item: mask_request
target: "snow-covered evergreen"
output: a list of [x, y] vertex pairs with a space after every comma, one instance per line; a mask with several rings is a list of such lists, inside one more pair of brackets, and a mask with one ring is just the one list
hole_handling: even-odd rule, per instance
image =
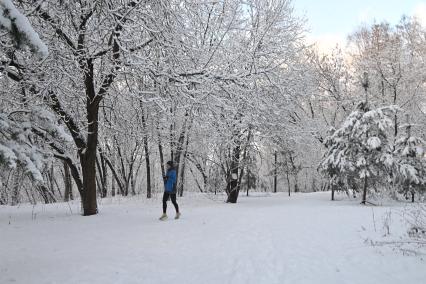
[[0, 113], [0, 165], [5, 167], [14, 169], [21, 166], [25, 172], [38, 182], [43, 182], [43, 177], [42, 172], [48, 161], [52, 156], [46, 149], [50, 143], [56, 143], [59, 150], [63, 147], [63, 143], [71, 141], [71, 137], [66, 133], [61, 125], [58, 125], [53, 115], [45, 109], [37, 107], [30, 111], [16, 111], [7, 115], [4, 113]]
[[392, 141], [389, 137], [389, 131], [393, 125], [392, 119], [398, 110], [396, 106], [383, 107], [370, 110], [369, 105], [365, 102], [361, 102], [351, 114], [346, 118], [341, 127], [333, 131], [325, 140], [325, 144], [327, 151], [320, 165], [321, 170], [330, 178], [330, 183], [334, 189], [341, 190], [349, 190], [360, 191], [360, 188], [376, 190], [386, 181], [389, 171], [394, 164], [394, 160], [392, 154]]
[[407, 196], [410, 194], [414, 200], [415, 193], [423, 193], [426, 189], [426, 164], [424, 147], [425, 143], [421, 138], [412, 135], [412, 124], [406, 124], [401, 127], [406, 131], [395, 141], [395, 148], [394, 152], [396, 161], [395, 166], [395, 182], [399, 190], [397, 190]]
[[34, 29], [25, 15], [22, 14], [14, 5], [11, 0], [0, 0], [0, 29], [4, 29], [8, 31], [10, 35], [13, 39], [16, 46], [21, 47], [25, 45], [29, 46], [32, 50], [43, 58], [48, 57], [48, 48], [46, 44], [41, 40], [38, 33]]

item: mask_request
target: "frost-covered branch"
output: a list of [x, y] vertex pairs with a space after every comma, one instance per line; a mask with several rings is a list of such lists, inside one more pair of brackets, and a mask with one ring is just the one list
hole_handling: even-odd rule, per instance
[[23, 15], [14, 5], [11, 0], [0, 0], [0, 29], [3, 29], [7, 30], [13, 39], [17, 47], [25, 45], [29, 46], [33, 51], [43, 58], [48, 57], [48, 48], [44, 42], [40, 38], [37, 32], [34, 30], [26, 16]]

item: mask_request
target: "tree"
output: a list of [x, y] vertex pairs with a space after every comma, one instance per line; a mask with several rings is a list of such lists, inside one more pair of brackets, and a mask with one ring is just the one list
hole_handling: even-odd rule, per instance
[[421, 138], [413, 136], [411, 132], [412, 124], [408, 123], [402, 126], [406, 129], [405, 135], [401, 135], [395, 144], [394, 154], [396, 155], [395, 174], [396, 185], [401, 186], [399, 192], [404, 194], [407, 198], [410, 193], [411, 195], [412, 203], [415, 199], [415, 193], [419, 193], [424, 192], [426, 183], [425, 177], [426, 175], [426, 165], [424, 159], [424, 152], [423, 148], [424, 142]]
[[325, 140], [325, 144], [327, 151], [320, 165], [321, 171], [330, 178], [330, 183], [332, 187], [341, 186], [352, 178], [357, 177], [362, 183], [362, 203], [366, 204], [368, 190], [379, 186], [388, 179], [388, 169], [393, 166], [394, 162], [392, 151], [392, 143], [388, 136], [390, 130], [393, 125], [392, 120], [398, 109], [394, 106], [378, 108], [371, 111], [369, 105], [365, 102], [361, 102], [357, 107], [346, 119], [343, 123], [341, 127], [331, 133]]
[[[33, 1], [22, 1], [24, 9], [33, 9], [32, 17], [35, 25], [43, 29], [44, 34], [51, 51], [50, 59], [42, 66], [43, 71], [37, 73], [43, 77], [30, 88], [38, 94], [66, 126], [74, 142], [74, 153], [62, 153], [57, 156], [68, 163], [82, 198], [83, 215], [92, 215], [97, 213], [97, 206], [96, 161], [98, 145], [99, 119], [99, 113], [101, 102], [109, 93], [119, 74], [124, 68], [126, 64], [124, 56], [141, 50], [154, 40], [143, 29], [138, 32], [138, 40], [134, 37], [131, 44], [127, 45], [130, 27], [127, 23], [131, 19], [139, 19], [140, 15], [151, 12], [144, 6], [143, 1], [125, 1], [121, 3], [113, 1], [95, 1], [67, 2], [47, 1], [50, 3], [40, 3], [33, 7]], [[67, 96], [75, 97], [80, 104], [76, 106]], [[79, 160], [79, 166], [74, 161], [73, 156], [77, 156]], [[68, 66], [69, 70], [64, 70], [59, 66]], [[52, 147], [53, 152], [57, 154], [58, 150]], [[61, 78], [53, 83], [54, 77]], [[23, 81], [31, 81], [28, 77]], [[56, 70], [56, 74], [49, 71]], [[80, 79], [77, 83], [74, 78]], [[73, 85], [72, 89], [66, 88]], [[70, 61], [76, 63], [70, 65]], [[40, 92], [46, 90], [45, 94]]]

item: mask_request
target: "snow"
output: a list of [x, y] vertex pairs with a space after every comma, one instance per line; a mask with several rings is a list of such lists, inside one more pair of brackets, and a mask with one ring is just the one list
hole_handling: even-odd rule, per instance
[[367, 142], [367, 146], [368, 145], [370, 149], [378, 149], [381, 145], [381, 140], [377, 137], [370, 137]]
[[6, 147], [5, 145], [0, 144], [0, 158], [4, 161], [6, 161], [6, 164], [11, 168], [15, 168], [16, 166], [16, 162], [17, 158], [15, 154], [11, 149], [10, 147]]
[[420, 182], [417, 176], [418, 176], [418, 172], [412, 165], [406, 164], [401, 164], [400, 167], [400, 171], [401, 173], [408, 181], [413, 182], [416, 184], [419, 184]]
[[[26, 16], [19, 12], [10, 0], [0, 0], [0, 27], [2, 26], [9, 31], [13, 30], [12, 29], [12, 21], [14, 21], [16, 27], [21, 33], [25, 35], [31, 46], [34, 47], [38, 54], [44, 58], [48, 56], [48, 48], [45, 43], [43, 43], [36, 31], [32, 27]], [[8, 12], [8, 16], [4, 15]]]
[[[79, 202], [17, 207], [0, 206], [0, 283], [269, 283], [361, 283], [365, 284], [396, 283], [424, 284], [426, 277], [426, 264], [422, 255], [404, 255], [400, 250], [387, 246], [370, 245], [378, 240], [389, 240], [407, 233], [396, 212], [403, 209], [400, 205], [365, 207], [339, 194], [340, 201], [330, 202], [328, 193], [299, 194], [288, 198], [285, 194], [270, 195], [266, 194], [240, 198], [239, 203], [230, 205], [222, 202], [223, 196], [215, 200], [205, 195], [194, 195], [178, 199], [183, 213], [181, 220], [158, 221], [161, 212], [160, 195], [148, 201], [141, 197], [104, 199], [100, 205], [100, 214], [90, 217], [79, 216]], [[173, 218], [172, 210], [169, 206], [169, 216]], [[385, 231], [391, 232], [384, 238]], [[388, 212], [394, 212], [391, 219]]]

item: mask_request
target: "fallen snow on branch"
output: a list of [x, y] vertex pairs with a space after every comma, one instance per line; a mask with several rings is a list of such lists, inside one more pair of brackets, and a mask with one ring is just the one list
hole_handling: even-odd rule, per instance
[[27, 44], [39, 55], [43, 58], [48, 57], [48, 48], [45, 43], [41, 40], [37, 32], [34, 30], [26, 16], [21, 13], [13, 4], [10, 0], [0, 0], [0, 28], [5, 29], [11, 33], [14, 32], [19, 32], [25, 39]]

